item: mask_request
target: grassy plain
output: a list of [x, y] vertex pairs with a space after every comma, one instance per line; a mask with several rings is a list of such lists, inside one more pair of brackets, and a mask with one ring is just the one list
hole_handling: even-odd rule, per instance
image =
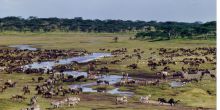
[[[150, 53], [158, 48], [164, 47], [165, 48], [185, 48], [208, 47], [216, 47], [216, 40], [198, 40], [178, 39], [167, 41], [161, 41], [151, 42], [144, 40], [129, 40], [130, 37], [134, 37], [134, 34], [130, 33], [86, 33], [63, 33], [59, 32], [49, 33], [26, 33], [6, 32], [4, 33], [0, 33], [0, 47], [6, 47], [10, 45], [25, 44], [29, 44], [39, 48], [50, 49], [81, 49], [79, 48], [85, 49], [91, 52], [100, 52], [99, 48], [115, 49], [124, 48], [128, 48], [129, 53], [133, 53], [133, 49], [138, 48], [145, 51], [144, 55], [142, 60], [138, 62], [138, 70], [133, 70], [126, 68], [127, 65], [132, 63], [137, 62], [137, 59], [131, 59], [120, 63], [116, 65], [111, 64], [107, 65], [111, 70], [115, 70], [110, 74], [121, 74], [121, 70], [127, 72], [133, 76], [147, 76], [156, 72], [150, 70], [146, 65], [146, 59], [149, 57], [161, 57], [154, 56]], [[163, 84], [158, 87], [154, 86], [144, 86], [121, 87], [120, 90], [129, 90], [136, 93], [135, 97], [129, 98], [129, 105], [115, 105], [114, 100], [114, 96], [106, 94], [100, 94], [96, 93], [79, 95], [82, 99], [81, 103], [73, 110], [110, 110], [114, 109], [121, 110], [129, 110], [136, 109], [140, 110], [177, 109], [196, 109], [196, 107], [201, 107], [215, 109], [216, 107], [216, 81], [207, 76], [204, 80], [198, 83], [190, 83], [180, 88], [172, 88], [167, 85], [169, 84]], [[9, 99], [13, 94], [22, 94], [21, 90], [23, 85], [28, 83], [33, 91], [35, 83], [30, 82], [32, 77], [36, 77], [39, 75], [13, 74], [8, 74], [0, 73], [0, 79], [7, 80], [5, 79], [10, 79], [14, 80], [18, 82], [18, 86], [15, 88], [6, 90], [6, 93], [0, 93], [0, 110], [18, 110], [27, 106], [30, 97], [34, 95], [34, 92], [27, 96], [29, 99], [24, 102], [14, 102]], [[142, 95], [147, 95], [152, 94], [152, 99], [155, 100], [159, 97], [163, 97], [168, 98], [172, 97], [181, 100], [181, 104], [175, 107], [164, 106], [160, 106], [152, 104], [148, 104], [144, 105], [138, 103], [138, 97]], [[46, 99], [39, 97], [39, 103], [43, 110], [47, 108], [51, 107], [49, 103], [51, 99]], [[114, 43], [112, 39], [116, 36], [120, 37], [118, 43]], [[182, 65], [175, 66], [171, 66], [172, 69], [176, 70], [180, 69]], [[206, 68], [213, 68], [213, 65], [209, 64], [204, 64], [203, 67]], [[64, 107], [58, 110], [71, 110], [74, 108]], [[105, 58], [100, 60], [107, 61], [112, 60], [115, 58]], [[211, 91], [211, 95], [207, 93], [207, 90]], [[153, 47], [152, 51], [148, 50]], [[2, 81], [0, 81], [0, 85], [2, 85]], [[59, 99], [61, 97], [55, 97]], [[47, 77], [46, 75], [43, 77]]]

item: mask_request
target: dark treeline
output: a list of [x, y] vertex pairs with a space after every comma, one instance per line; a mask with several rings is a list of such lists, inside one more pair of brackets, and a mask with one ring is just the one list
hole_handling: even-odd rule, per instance
[[73, 19], [53, 18], [44, 18], [30, 17], [26, 19], [19, 17], [6, 17], [4, 18], [0, 18], [0, 31], [17, 31], [24, 32], [28, 31], [35, 32], [45, 32], [62, 31], [67, 32], [72, 31], [91, 32], [111, 32], [109, 33], [118, 32], [124, 32], [128, 31], [139, 30], [143, 29], [143, 27], [149, 24], [149, 23], [142, 21], [133, 21], [113, 20], [97, 20], [99, 19], [93, 20], [85, 20], [80, 17], [77, 17]]
[[56, 18], [42, 18], [32, 17], [32, 16], [26, 19], [20, 17], [16, 17], [12, 16], [10, 17], [0, 18], [0, 32], [7, 31], [31, 32], [51, 32], [55, 31], [70, 32], [77, 32], [75, 31], [84, 32], [111, 32], [109, 33], [118, 32], [137, 32], [136, 37], [137, 38], [155, 38], [159, 36], [161, 37], [174, 38], [181, 36], [188, 36], [188, 37], [197, 35], [206, 34], [210, 34], [215, 35], [216, 33], [216, 23], [215, 21], [204, 23], [195, 22], [195, 23], [173, 22], [161, 22], [151, 21], [147, 22], [143, 21], [119, 20], [97, 20], [99, 19], [92, 20], [86, 19], [85, 21], [82, 17], [77, 17], [72, 19]]
[[171, 22], [164, 22], [154, 23], [156, 24], [152, 26], [148, 26], [146, 29], [145, 27], [145, 31], [139, 32], [137, 33], [135, 37], [141, 39], [168, 39], [182, 38], [197, 39], [201, 39], [216, 38], [216, 21], [210, 21], [212, 22], [201, 23], [197, 22], [193, 23], [189, 23]]

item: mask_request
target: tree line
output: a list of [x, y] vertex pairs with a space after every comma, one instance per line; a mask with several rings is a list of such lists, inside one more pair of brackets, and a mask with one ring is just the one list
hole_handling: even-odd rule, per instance
[[203, 34], [212, 35], [216, 35], [216, 21], [214, 21], [203, 23], [197, 22], [193, 23], [177, 22], [166, 22], [148, 21], [150, 22], [136, 20], [138, 21], [124, 20], [110, 20], [112, 19], [105, 20], [101, 20], [97, 19], [93, 20], [89, 19], [84, 19], [81, 17], [76, 17], [71, 19], [63, 18], [39, 18], [31, 16], [28, 18], [24, 18], [12, 16], [1, 18], [0, 19], [0, 32], [8, 31], [29, 32], [51, 32], [55, 31], [70, 32], [106, 32], [110, 33], [123, 32], [133, 32], [137, 33], [135, 37], [138, 38], [147, 38], [154, 39], [160, 37], [166, 38], [170, 39], [180, 37], [190, 37], [198, 35], [205, 35]]
[[81, 17], [76, 17], [72, 19], [58, 18], [40, 18], [34, 17], [32, 16], [26, 19], [19, 17], [9, 16], [11, 17], [8, 17], [0, 18], [0, 31], [11, 31], [28, 32], [26, 31], [35, 32], [51, 32], [55, 31], [72, 32], [78, 31], [83, 32], [107, 32], [111, 33], [118, 32], [126, 32], [136, 30], [140, 30], [145, 26], [147, 25], [147, 22], [141, 21], [134, 21], [126, 20], [128, 21], [118, 20], [101, 20], [97, 19], [93, 20], [88, 19], [84, 19]]
[[210, 21], [212, 22], [201, 23], [197, 22], [193, 23], [188, 23], [170, 22], [156, 23], [157, 26], [151, 27], [153, 26], [148, 26], [145, 31], [139, 32], [135, 35], [135, 38], [138, 39], [173, 39], [180, 38], [197, 39], [201, 39], [216, 38], [216, 21]]

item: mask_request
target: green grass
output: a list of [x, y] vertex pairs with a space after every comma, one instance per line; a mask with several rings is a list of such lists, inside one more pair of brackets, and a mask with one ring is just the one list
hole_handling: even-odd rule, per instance
[[[8, 79], [12, 79], [12, 81], [17, 81], [18, 83], [16, 87], [17, 88], [10, 88], [5, 91], [5, 92], [0, 94], [0, 110], [19, 110], [23, 108], [27, 107], [30, 98], [36, 94], [36, 92], [34, 92], [34, 85], [36, 85], [39, 83], [35, 83], [31, 81], [32, 76], [33, 77], [37, 77], [40, 75], [32, 75], [24, 74], [17, 73], [9, 74], [0, 73], [0, 78], [4, 77], [4, 78], [0, 85], [2, 85], [3, 81], [5, 81]], [[90, 110], [94, 109], [101, 110], [110, 110], [114, 109], [121, 110], [131, 110], [135, 109], [140, 110], [146, 109], [153, 110], [161, 110], [170, 109], [170, 107], [168, 106], [145, 105], [137, 103], [138, 101], [138, 96], [134, 96], [134, 98], [129, 98], [129, 103], [126, 105], [116, 105], [115, 102], [115, 96], [101, 93], [91, 93], [87, 94], [82, 94], [80, 95], [81, 101], [79, 105], [78, 105], [74, 108], [66, 106], [63, 107], [55, 110]], [[28, 84], [31, 90], [31, 94], [24, 97], [28, 98], [23, 102], [19, 102], [13, 101], [9, 99], [12, 95], [17, 94], [23, 95], [21, 90], [24, 84]], [[47, 99], [43, 98], [40, 96], [38, 96], [38, 102], [42, 110], [46, 110], [46, 108], [51, 108], [50, 104], [51, 100], [55, 100], [62, 99], [62, 97], [58, 96], [57, 97], [53, 97], [53, 99]], [[43, 76], [47, 78], [47, 75]], [[179, 108], [174, 108], [177, 109]]]
[[[168, 48], [185, 48], [208, 47], [216, 47], [216, 40], [196, 40], [178, 39], [167, 41], [148, 42], [147, 40], [129, 40], [129, 37], [133, 37], [135, 35], [131, 33], [64, 33], [60, 32], [46, 33], [25, 33], [9, 32], [5, 32], [0, 34], [0, 40], [1, 38], [0, 46], [4, 47], [5, 46], [21, 44], [30, 44], [36, 47], [47, 49], [70, 49], [74, 48], [77, 49], [82, 48], [87, 50], [91, 52], [100, 52], [99, 48], [115, 49], [124, 48], [128, 48], [128, 54], [132, 54], [134, 48], [139, 48], [146, 52], [142, 55], [143, 59], [137, 63], [138, 65], [138, 70], [133, 70], [126, 67], [126, 66], [133, 63], [137, 61], [137, 59], [133, 58], [122, 62], [116, 65], [112, 64], [98, 66], [98, 68], [104, 66], [108, 66], [112, 70], [111, 74], [121, 74], [122, 71], [127, 72], [131, 75], [136, 76], [146, 76], [150, 74], [153, 74], [157, 71], [153, 71], [145, 65], [148, 57], [153, 57], [159, 59], [162, 57], [149, 54], [152, 52], [161, 47]], [[110, 110], [114, 109], [121, 110], [131, 110], [135, 109], [140, 110], [147, 110], [176, 109], [180, 109], [177, 107], [171, 108], [166, 106], [150, 105], [142, 105], [137, 103], [139, 96], [151, 94], [154, 101], [159, 97], [163, 97], [168, 98], [173, 97], [177, 99], [181, 100], [181, 107], [190, 106], [194, 108], [199, 107], [211, 108], [215, 109], [216, 103], [216, 81], [209, 78], [211, 77], [206, 77], [205, 80], [198, 83], [194, 83], [188, 84], [183, 87], [179, 88], [170, 88], [168, 84], [163, 84], [158, 87], [156, 86], [140, 86], [120, 87], [120, 90], [125, 91], [129, 90], [134, 92], [138, 94], [128, 100], [130, 100], [128, 105], [115, 105], [114, 100], [115, 96], [104, 94], [98, 94], [94, 93], [84, 94], [81, 96], [82, 101], [74, 110], [88, 110], [94, 109], [101, 110]], [[26, 107], [29, 101], [30, 97], [36, 93], [34, 92], [31, 93], [31, 95], [27, 95], [28, 100], [24, 102], [20, 103], [9, 100], [10, 97], [15, 94], [22, 94], [21, 90], [24, 84], [29, 84], [33, 92], [34, 90], [34, 86], [38, 83], [32, 83], [31, 80], [32, 77], [37, 77], [40, 75], [12, 74], [12, 75], [0, 73], [0, 79], [6, 80], [7, 79], [11, 79], [18, 82], [17, 88], [9, 88], [5, 93], [0, 93], [0, 110], [19, 110], [22, 108]], [[50, 107], [50, 103], [51, 99], [46, 99], [39, 97], [39, 103], [43, 110]], [[102, 61], [111, 61], [116, 59], [120, 59], [123, 57], [121, 56], [114, 58], [107, 58], [99, 59]], [[210, 64], [204, 64], [200, 67], [205, 68], [212, 68], [216, 66]], [[179, 70], [182, 65], [178, 64], [178, 66], [168, 65], [174, 70]], [[115, 36], [119, 36], [119, 43], [113, 43], [112, 40]], [[72, 108], [67, 107], [63, 107], [58, 110], [73, 110]], [[210, 95], [205, 91], [210, 90], [213, 93]], [[0, 81], [0, 85], [2, 85], [3, 81]], [[94, 86], [94, 88], [99, 88], [99, 86]], [[109, 90], [114, 87], [109, 86]], [[148, 50], [153, 47], [152, 51]], [[177, 59], [181, 59], [185, 57], [181, 57]], [[83, 71], [86, 67], [82, 67]], [[48, 77], [46, 74], [44, 77]], [[54, 97], [57, 98], [62, 98], [60, 97]], [[158, 70], [162, 68], [161, 66]]]
[[[25, 33], [5, 34], [0, 34], [0, 37], [1, 41], [0, 46], [6, 46], [20, 44], [30, 44], [36, 47], [48, 49], [70, 49], [74, 48], [77, 49], [82, 48], [87, 50], [91, 52], [100, 52], [98, 48], [107, 48], [113, 50], [113, 49], [124, 48], [128, 48], [129, 51], [128, 54], [132, 54], [134, 48], [139, 48], [144, 51], [145, 51], [145, 55], [144, 53], [143, 57], [147, 58], [155, 55], [151, 55], [150, 52], [154, 51], [158, 48], [164, 47], [167, 48], [178, 48], [182, 47], [186, 48], [205, 47], [203, 46], [210, 47], [215, 47], [216, 45], [216, 41], [214, 40], [183, 40], [179, 39], [167, 41], [150, 42], [146, 41], [134, 40], [129, 40], [129, 37], [135, 36], [132, 34], [122, 34], [100, 33], [65, 33], [58, 32], [54, 33], [31, 33], [23, 34]], [[118, 70], [125, 71], [132, 73], [132, 70], [126, 68], [127, 65], [132, 63], [137, 62], [137, 59], [130, 59], [128, 60], [123, 62], [118, 65], [108, 65], [110, 68]], [[155, 73], [155, 71], [151, 71], [147, 66], [146, 68], [146, 64], [142, 64], [142, 62], [146, 62], [146, 60], [143, 60], [138, 63], [139, 68], [134, 72], [138, 73], [147, 73]], [[119, 42], [117, 43], [112, 43], [112, 40], [114, 36], [119, 36]], [[119, 58], [111, 58], [105, 60], [108, 60], [119, 59], [122, 57], [117, 57]], [[154, 48], [153, 49], [152, 51], [147, 50], [150, 48]], [[172, 69], [177, 69], [181, 67], [175, 67]]]
[[[182, 87], [175, 88], [171, 88], [168, 84], [162, 84], [158, 86], [140, 86], [134, 87], [136, 86], [130, 87], [132, 86], [126, 87], [120, 87], [119, 91], [120, 90], [125, 91], [129, 90], [134, 92], [139, 96], [147, 95], [151, 94], [152, 95], [152, 99], [157, 100], [157, 98], [162, 97], [166, 98], [167, 99], [171, 98], [171, 97], [177, 100], [181, 100], [181, 103], [188, 106], [197, 107], [214, 108], [216, 107], [216, 81], [208, 78], [209, 79], [202, 80], [201, 82], [197, 83], [189, 83]], [[211, 91], [212, 94], [210, 96], [207, 92], [207, 90]]]

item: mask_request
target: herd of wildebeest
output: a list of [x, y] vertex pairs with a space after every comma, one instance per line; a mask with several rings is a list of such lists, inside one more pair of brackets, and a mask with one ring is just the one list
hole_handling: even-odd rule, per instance
[[[127, 86], [132, 85], [143, 86], [148, 85], [157, 86], [162, 83], [167, 83], [167, 80], [176, 79], [184, 83], [188, 83], [192, 82], [196, 83], [202, 80], [205, 75], [209, 76], [215, 80], [215, 72], [216, 58], [216, 47], [199, 47], [197, 48], [160, 48], [154, 49], [150, 48], [145, 50], [137, 49], [132, 49], [132, 52], [128, 52], [129, 49], [123, 48], [113, 50], [102, 48], [98, 50], [102, 52], [111, 53], [111, 60], [95, 60], [84, 63], [72, 62], [71, 64], [59, 65], [55, 65], [52, 69], [42, 68], [38, 69], [34, 68], [28, 68], [24, 66], [35, 62], [52, 61], [57, 61], [61, 59], [91, 54], [85, 50], [73, 50], [43, 49], [39, 49], [35, 51], [29, 50], [23, 50], [8, 48], [4, 48], [0, 49], [0, 70], [1, 74], [6, 73], [11, 74], [15, 73], [28, 74], [48, 74], [48, 77], [40, 76], [36, 78], [33, 77], [31, 81], [37, 84], [34, 91], [31, 90], [28, 84], [23, 85], [22, 91], [24, 95], [15, 94], [11, 96], [11, 100], [16, 101], [22, 101], [28, 99], [25, 97], [31, 93], [37, 94], [30, 99], [29, 107], [21, 110], [40, 110], [40, 107], [38, 103], [38, 97], [48, 98], [52, 98], [58, 96], [63, 96], [63, 100], [51, 100], [51, 108], [58, 108], [66, 105], [75, 107], [80, 101], [80, 97], [77, 95], [83, 92], [82, 87], [74, 88], [70, 88], [64, 87], [63, 83], [68, 82], [85, 82], [88, 80], [93, 80], [99, 85], [103, 84], [107, 86], [111, 84], [106, 80], [98, 80], [96, 76], [105, 75], [111, 73], [113, 69], [107, 66], [110, 65], [119, 65], [125, 61], [133, 59], [137, 59], [131, 64], [127, 64], [127, 68], [133, 70], [139, 69], [139, 64], [144, 63], [149, 70], [154, 71], [153, 78], [150, 80], [143, 78], [128, 78], [128, 73], [122, 72], [123, 79], [112, 86]], [[10, 79], [0, 79], [0, 90], [1, 94], [7, 94], [7, 88], [15, 88], [18, 82]], [[68, 70], [72, 70], [76, 71], [81, 69], [83, 66], [87, 67], [88, 76], [86, 77], [82, 75], [76, 77], [69, 75], [64, 74], [63, 72]], [[172, 106], [176, 104], [181, 100], [171, 98], [168, 100], [162, 96], [157, 99], [159, 104], [167, 103]], [[128, 101], [128, 96], [117, 96], [115, 100], [117, 104], [126, 104]], [[149, 93], [149, 95], [140, 97], [140, 103], [148, 103], [151, 96]], [[212, 68], [204, 68], [207, 66], [201, 66], [206, 64], [213, 65]], [[195, 74], [199, 76], [192, 78], [188, 76]], [[180, 68], [174, 69], [169, 66], [177, 66]], [[147, 52], [151, 57], [145, 57]]]

